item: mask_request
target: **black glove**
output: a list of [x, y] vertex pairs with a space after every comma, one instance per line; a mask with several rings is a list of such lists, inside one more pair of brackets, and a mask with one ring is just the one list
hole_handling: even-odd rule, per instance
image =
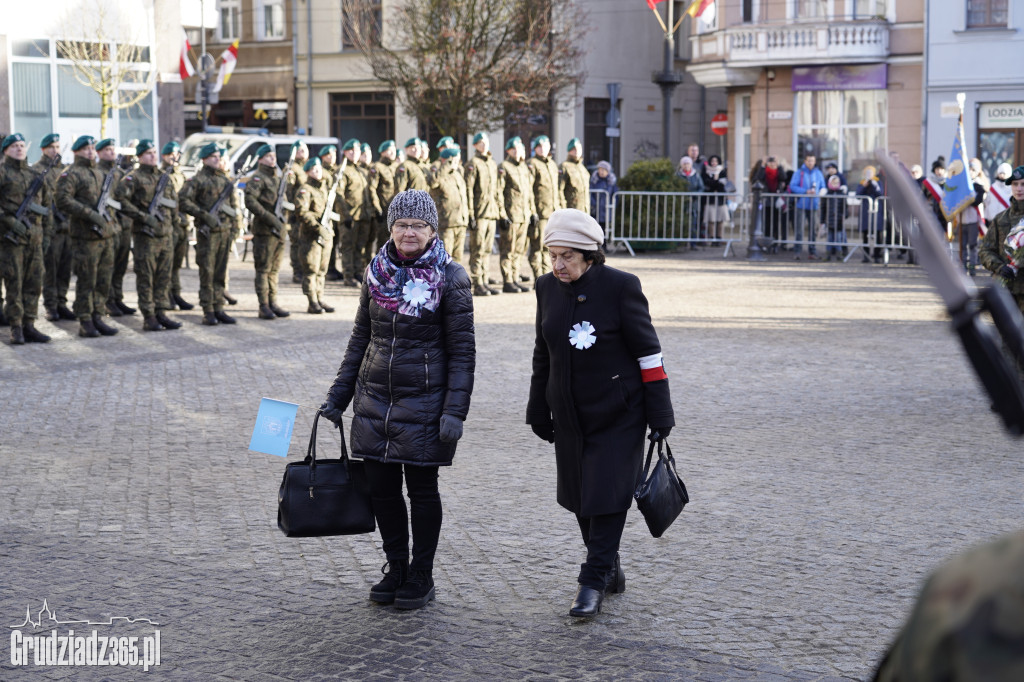
[[445, 443], [455, 443], [463, 436], [463, 425], [462, 421], [456, 417], [446, 414], [442, 414], [440, 421], [440, 440]]
[[1008, 265], [1004, 265], [997, 271], [997, 275], [1009, 281], [1015, 280], [1016, 274], [1012, 267]]
[[656, 427], [652, 426], [651, 429], [651, 433], [649, 439], [656, 442], [666, 440], [671, 432], [672, 428], [671, 426]]
[[473, 231], [477, 229], [477, 219], [474, 217], [470, 217], [469, 220], [469, 230]]
[[161, 224], [159, 220], [154, 216], [147, 213], [144, 217], [143, 222], [151, 229], [158, 229]]
[[220, 223], [218, 219], [214, 214], [207, 212], [203, 212], [201, 215], [203, 221], [206, 226], [212, 228], [219, 227]]
[[531, 228], [536, 227], [539, 221], [539, 216], [536, 214], [532, 214], [529, 219], [529, 227]]
[[284, 222], [275, 215], [271, 216], [271, 217], [275, 227], [277, 231], [278, 236], [283, 236], [287, 231], [287, 227]]
[[385, 219], [385, 215], [383, 212], [379, 211], [375, 211], [375, 215], [374, 213], [375, 219], [379, 222], [383, 222]]
[[541, 439], [550, 443], [554, 443], [554, 430], [552, 422], [544, 422], [546, 423], [535, 424], [531, 424], [531, 428], [535, 434]]
[[502, 218], [502, 219], [497, 220], [496, 225], [497, 230], [501, 231], [509, 229], [510, 221], [507, 219]]
[[353, 226], [353, 220], [351, 219], [346, 219], [342, 223], [345, 229], [350, 230]]
[[342, 420], [342, 415], [345, 408], [338, 406], [329, 399], [321, 405], [320, 409], [322, 416], [339, 427], [340, 427]]

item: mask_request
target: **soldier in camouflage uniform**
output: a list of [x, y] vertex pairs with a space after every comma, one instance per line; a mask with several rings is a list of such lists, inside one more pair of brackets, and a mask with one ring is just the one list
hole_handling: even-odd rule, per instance
[[79, 336], [90, 338], [115, 335], [118, 331], [103, 321], [113, 268], [113, 236], [120, 227], [115, 224], [118, 219], [110, 205], [100, 206], [102, 190], [106, 176], [96, 166], [95, 138], [81, 135], [71, 146], [75, 156], [74, 163], [63, 172], [57, 183], [57, 209], [69, 217], [73, 256], [73, 268], [76, 278], [76, 295], [73, 310], [80, 324]]
[[409, 189], [415, 189], [427, 191], [429, 187], [421, 166], [419, 162], [420, 142], [419, 138], [412, 138], [407, 141], [405, 146], [406, 160], [399, 163], [395, 171], [396, 194]]
[[357, 250], [359, 254], [357, 278], [361, 277], [366, 267], [375, 254], [379, 235], [385, 230], [386, 215], [383, 220], [377, 220], [374, 208], [373, 191], [370, 187], [371, 173], [373, 166], [373, 152], [369, 143], [362, 143], [362, 152], [358, 166], [366, 182], [365, 201], [367, 214], [369, 218], [369, 229], [364, 240], [358, 245]]
[[172, 180], [173, 167], [162, 172], [157, 166], [158, 160], [155, 142], [143, 138], [135, 148], [140, 167], [125, 174], [118, 186], [117, 193], [122, 213], [130, 218], [132, 226], [133, 258], [139, 306], [144, 319], [143, 331], [175, 330], [182, 324], [166, 316], [170, 301], [170, 288], [173, 235], [181, 218], [178, 212], [178, 196]]
[[500, 265], [504, 282], [502, 291], [506, 293], [518, 293], [530, 290], [520, 284], [520, 264], [526, 249], [526, 233], [530, 218], [535, 212], [534, 195], [531, 176], [525, 160], [525, 148], [520, 137], [516, 136], [507, 141], [505, 146], [506, 158], [498, 168], [498, 190], [502, 200], [499, 204], [500, 258]]
[[497, 166], [489, 150], [489, 139], [486, 133], [480, 132], [472, 139], [477, 154], [465, 164], [465, 176], [471, 213], [469, 219], [470, 241], [470, 270], [474, 296], [498, 295], [499, 291], [488, 286], [488, 275], [487, 271], [495, 235], [495, 222], [500, 216], [499, 205], [502, 201], [498, 186]]
[[[284, 170], [290, 172], [286, 197], [289, 203], [294, 206], [295, 194], [299, 186], [305, 182], [305, 174], [303, 167], [309, 157], [309, 151], [305, 142], [297, 141], [292, 145], [296, 152], [290, 168]], [[293, 283], [301, 283], [303, 274], [302, 263], [298, 253], [300, 240], [299, 235], [298, 224], [293, 215], [286, 214], [286, 219], [289, 225], [289, 251]]]
[[541, 135], [533, 140], [534, 157], [526, 161], [530, 171], [534, 197], [534, 213], [529, 220], [527, 243], [530, 252], [529, 261], [535, 279], [551, 271], [550, 256], [541, 241], [548, 219], [554, 211], [564, 207], [563, 198], [559, 190], [559, 169], [555, 161], [550, 157], [551, 145], [549, 138], [545, 135]]
[[65, 166], [60, 159], [60, 136], [52, 132], [44, 137], [41, 144], [43, 154], [32, 168], [38, 172], [47, 172], [46, 184], [51, 203], [49, 207], [51, 214], [50, 226], [43, 238], [44, 260], [43, 301], [47, 320], [52, 321], [77, 319], [67, 305], [67, 293], [70, 285], [72, 257], [71, 246], [67, 216], [57, 210], [54, 202], [56, 197], [56, 183]]
[[277, 217], [275, 213], [282, 172], [277, 167], [276, 153], [270, 145], [264, 143], [257, 151], [258, 162], [255, 173], [249, 178], [245, 188], [245, 205], [253, 216], [251, 227], [255, 273], [255, 289], [259, 305], [259, 318], [269, 320], [279, 317], [287, 317], [290, 313], [280, 308], [276, 302], [279, 271], [284, 252], [284, 237], [287, 231], [285, 223]]
[[461, 265], [465, 247], [466, 235], [471, 209], [466, 183], [459, 163], [460, 149], [455, 147], [442, 150], [440, 156], [441, 165], [431, 185], [430, 194], [437, 206], [439, 235], [453, 261]]
[[186, 178], [178, 167], [180, 156], [180, 144], [174, 141], [165, 144], [161, 151], [161, 172], [171, 172], [171, 182], [174, 186], [176, 195], [179, 199], [178, 220], [176, 220], [172, 237], [171, 275], [170, 290], [170, 310], [177, 308], [184, 311], [192, 310], [195, 306], [181, 297], [180, 271], [189, 248], [189, 218], [180, 208], [180, 197]]
[[[984, 267], [992, 272], [1004, 282], [1017, 303], [1022, 313], [1024, 313], [1024, 272], [1019, 271], [1015, 265], [1011, 264], [1006, 240], [1010, 230], [1024, 221], [1024, 166], [1018, 166], [1008, 178], [1002, 180], [1011, 187], [1010, 207], [998, 214], [988, 222], [988, 229], [979, 246], [978, 254], [979, 260]], [[1024, 253], [1015, 254], [1018, 263], [1024, 262]]]
[[4, 156], [0, 171], [0, 281], [4, 282], [6, 297], [3, 313], [10, 327], [11, 345], [21, 345], [27, 342], [48, 342], [50, 337], [38, 331], [34, 326], [42, 287], [43, 271], [43, 234], [49, 229], [51, 200], [45, 181], [36, 191], [31, 201], [38, 208], [27, 210], [20, 221], [15, 216], [39, 173], [28, 166], [26, 159], [28, 146], [22, 135], [15, 133], [5, 137], [0, 145]]
[[1024, 598], [1024, 531], [1018, 531], [976, 548], [947, 562], [928, 579], [906, 624], [881, 662], [874, 678], [875, 682], [942, 681], [1018, 682], [1024, 679]]
[[428, 177], [431, 165], [430, 156], [430, 150], [429, 143], [425, 140], [419, 138], [419, 155], [417, 161], [426, 183]]
[[[117, 211], [115, 225], [117, 229], [112, 241], [114, 256], [109, 293], [106, 307], [109, 314], [114, 317], [134, 314], [136, 310], [126, 305], [123, 300], [123, 280], [127, 270], [128, 261], [131, 250], [131, 219]], [[115, 169], [112, 192], [116, 197], [118, 186], [125, 173], [122, 165], [115, 166], [118, 160], [117, 146], [116, 141], [111, 138], [106, 138], [96, 143], [96, 149], [98, 158], [97, 167], [105, 174]]]
[[235, 228], [234, 217], [230, 215], [230, 196], [218, 207], [215, 215], [212, 211], [219, 200], [229, 190], [233, 192], [233, 183], [226, 173], [220, 169], [220, 162], [224, 149], [212, 142], [202, 148], [198, 154], [203, 166], [198, 173], [186, 182], [179, 198], [179, 203], [186, 213], [194, 217], [197, 233], [196, 258], [200, 279], [199, 301], [204, 313], [202, 324], [210, 326], [220, 324], [234, 324], [236, 320], [223, 311], [224, 300], [225, 276], [233, 232]]
[[305, 166], [308, 181], [298, 188], [296, 199], [296, 213], [299, 219], [301, 244], [300, 255], [304, 262], [305, 274], [302, 287], [309, 303], [307, 312], [311, 314], [332, 313], [335, 309], [323, 301], [327, 263], [332, 245], [332, 231], [329, 224], [325, 226], [320, 222], [327, 211], [333, 213], [333, 207], [327, 207], [327, 195], [329, 191], [324, 182], [320, 159], [311, 159]]
[[590, 213], [590, 198], [589, 194], [590, 174], [582, 160], [582, 144], [579, 138], [573, 138], [569, 143], [567, 149], [567, 159], [561, 164], [559, 174], [559, 190], [563, 207], [576, 209], [586, 213]]
[[358, 283], [356, 277], [363, 273], [360, 269], [363, 256], [361, 249], [370, 230], [369, 211], [367, 203], [367, 181], [360, 168], [361, 144], [358, 140], [349, 139], [342, 148], [346, 161], [338, 191], [337, 211], [341, 217], [341, 222], [338, 227], [341, 262], [345, 286], [357, 287]]
[[[234, 224], [230, 226], [229, 248], [234, 252], [235, 245], [245, 230], [246, 225], [243, 207], [243, 202], [239, 197], [240, 191], [231, 192], [229, 202], [234, 214], [228, 222]], [[223, 298], [228, 305], [235, 305], [239, 302], [230, 294], [228, 289], [230, 280], [230, 268], [225, 268]], [[230, 159], [222, 155], [219, 168], [236, 184], [242, 176], [232, 176]]]
[[374, 252], [389, 239], [390, 233], [387, 228], [386, 219], [388, 208], [392, 199], [396, 195], [395, 172], [397, 167], [396, 158], [396, 148], [394, 140], [386, 140], [378, 146], [379, 160], [371, 164], [369, 171], [369, 194], [373, 207], [376, 231], [375, 236], [375, 244], [368, 249], [367, 263]]
[[[327, 145], [320, 150], [319, 155], [323, 171], [322, 185], [326, 188], [325, 192], [332, 186], [340, 173], [340, 169], [337, 164], [337, 147], [333, 145]], [[337, 255], [340, 244], [340, 223], [334, 222], [332, 226], [332, 247], [327, 255], [328, 259], [326, 281], [338, 281], [343, 280], [343, 276], [337, 268]], [[334, 205], [330, 209], [334, 212], [341, 214], [341, 198], [339, 192], [335, 198]]]

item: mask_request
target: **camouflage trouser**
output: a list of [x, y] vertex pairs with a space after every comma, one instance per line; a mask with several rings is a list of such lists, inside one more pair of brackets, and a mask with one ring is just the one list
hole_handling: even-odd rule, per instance
[[372, 232], [371, 221], [367, 220], [354, 221], [351, 228], [347, 228], [343, 224], [339, 226], [339, 232], [341, 236], [340, 246], [342, 269], [345, 278], [350, 279], [361, 275], [373, 254], [371, 250], [368, 255], [366, 248], [368, 236]]
[[172, 248], [171, 236], [153, 238], [143, 234], [136, 234], [134, 238], [134, 267], [139, 307], [144, 318], [152, 317], [157, 312], [163, 312], [169, 308], [169, 295]]
[[89, 239], [73, 238], [73, 270], [76, 277], [76, 292], [73, 311], [79, 321], [89, 321], [92, 316], [105, 314], [113, 267], [113, 238]]
[[477, 219], [477, 228], [470, 232], [469, 259], [471, 280], [474, 285], [487, 286], [488, 278], [487, 270], [490, 256], [493, 246], [495, 231], [495, 220]]
[[252, 243], [255, 272], [255, 289], [259, 304], [263, 305], [275, 302], [277, 297], [279, 273], [284, 253], [284, 240], [271, 234], [267, 235], [257, 235], [253, 236]]
[[109, 295], [110, 300], [123, 301], [123, 281], [127, 270], [129, 258], [132, 251], [132, 233], [122, 227], [122, 231], [113, 237], [113, 265]]
[[500, 256], [500, 264], [503, 280], [506, 284], [518, 282], [521, 259], [525, 253], [527, 240], [526, 235], [528, 223], [524, 222], [516, 223], [510, 222], [508, 227], [502, 231], [499, 244]]
[[298, 276], [302, 276], [303, 272], [303, 265], [299, 253], [299, 249], [301, 240], [300, 235], [300, 229], [297, 223], [290, 225], [288, 234], [289, 240], [289, 249], [290, 261], [293, 277]]
[[333, 247], [333, 241], [325, 240], [325, 244], [321, 245], [314, 241], [304, 241], [300, 246], [300, 256], [304, 265], [304, 274], [302, 284], [302, 290], [310, 302], [314, 303], [323, 299], [325, 284], [325, 277]]
[[175, 229], [172, 234], [172, 247], [170, 285], [170, 293], [180, 296], [181, 289], [179, 272], [182, 266], [189, 247], [188, 230]]
[[199, 293], [199, 301], [204, 313], [218, 311], [222, 311], [225, 303], [223, 295], [225, 287], [225, 276], [232, 239], [233, 232], [229, 230], [211, 231], [207, 237], [201, 233], [197, 234], [196, 255], [196, 260], [199, 271], [200, 286]]
[[465, 248], [467, 226], [457, 226], [455, 227], [448, 227], [441, 231], [441, 238], [446, 249], [451, 256], [454, 262], [462, 265]]
[[537, 220], [537, 225], [531, 229], [527, 227], [529, 232], [527, 241], [530, 253], [529, 262], [535, 279], [551, 271], [550, 255], [542, 243], [542, 239], [548, 220], [547, 218]]
[[0, 239], [0, 279], [3, 283], [6, 297], [3, 311], [11, 327], [23, 325], [36, 319], [38, 304], [42, 287], [43, 269], [42, 236], [41, 234], [30, 234], [28, 244], [15, 245], [4, 239]]
[[60, 305], [67, 305], [67, 293], [70, 285], [73, 255], [71, 236], [65, 227], [63, 231], [54, 232], [51, 236], [49, 244], [44, 254], [44, 273], [43, 292], [44, 306], [49, 309], [53, 309]]

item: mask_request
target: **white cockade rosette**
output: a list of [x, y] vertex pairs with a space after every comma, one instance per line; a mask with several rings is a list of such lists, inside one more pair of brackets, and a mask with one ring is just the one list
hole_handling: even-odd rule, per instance
[[596, 328], [587, 321], [580, 323], [575, 323], [569, 333], [569, 343], [579, 350], [590, 348], [596, 341]]
[[411, 279], [404, 284], [403, 291], [403, 299], [406, 303], [415, 308], [422, 306], [430, 299], [431, 295], [429, 284], [427, 281], [420, 279]]
[[1007, 257], [1008, 263], [1015, 272], [1019, 271], [1024, 265], [1024, 218], [1013, 227], [1009, 231], [1003, 245], [1004, 255]]

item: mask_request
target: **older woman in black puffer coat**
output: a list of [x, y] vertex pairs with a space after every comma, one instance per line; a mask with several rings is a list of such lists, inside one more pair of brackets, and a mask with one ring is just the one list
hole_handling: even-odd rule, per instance
[[[471, 284], [465, 270], [451, 259], [437, 233], [438, 217], [435, 205], [427, 191], [409, 190], [396, 195], [389, 207], [387, 219], [391, 237], [372, 260], [366, 271], [354, 328], [340, 369], [321, 410], [326, 418], [340, 425], [343, 412], [354, 398], [351, 446], [353, 456], [363, 458], [375, 514], [387, 559], [382, 580], [370, 590], [371, 600], [407, 609], [420, 608], [435, 597], [432, 569], [442, 521], [442, 507], [438, 489], [438, 467], [451, 464], [469, 407], [475, 367], [475, 346]], [[409, 516], [402, 493], [403, 474], [410, 498], [412, 535], [411, 563], [409, 543]]]

